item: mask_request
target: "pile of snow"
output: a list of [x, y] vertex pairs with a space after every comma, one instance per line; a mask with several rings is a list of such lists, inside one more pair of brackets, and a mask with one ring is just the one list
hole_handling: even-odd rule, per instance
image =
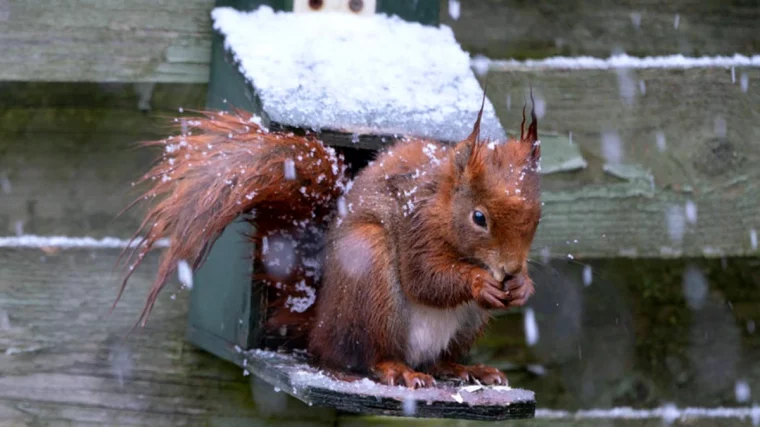
[[[339, 130], [351, 133], [401, 134], [455, 141], [465, 138], [471, 131], [481, 105], [483, 91], [471, 69], [469, 55], [461, 49], [449, 27], [425, 26], [383, 14], [365, 16], [334, 12], [308, 13], [276, 12], [267, 5], [247, 13], [221, 6], [212, 11], [213, 27], [225, 37], [225, 46], [239, 64], [240, 72], [253, 84], [266, 112], [273, 122], [305, 128]], [[490, 103], [486, 101], [481, 130], [482, 137], [503, 138], [505, 134]]]

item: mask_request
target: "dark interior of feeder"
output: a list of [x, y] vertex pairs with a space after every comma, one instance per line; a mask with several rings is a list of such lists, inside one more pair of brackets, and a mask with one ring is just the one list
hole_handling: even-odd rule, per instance
[[[267, 282], [273, 282], [277, 285], [277, 279], [268, 274], [261, 255], [262, 245], [258, 244], [254, 249], [255, 253], [253, 264], [254, 277], [251, 285], [265, 295], [261, 300], [266, 301], [266, 307], [261, 307], [264, 318], [260, 319], [263, 333], [259, 347], [271, 350], [284, 350], [305, 349], [307, 344], [305, 332], [308, 324], [308, 313], [299, 313], [276, 309], [285, 305], [286, 299], [282, 293], [278, 293], [271, 286], [267, 286]], [[347, 169], [346, 173], [352, 179], [375, 157], [376, 151], [367, 149], [342, 146], [333, 146], [337, 153], [343, 156]], [[293, 236], [298, 243], [294, 249], [283, 254], [284, 258], [292, 257], [293, 264], [297, 269], [300, 264], [296, 258], [316, 256], [323, 248], [318, 244], [323, 240], [315, 235], [298, 234]], [[318, 290], [320, 284], [317, 277], [308, 277], [304, 279], [306, 285]], [[287, 275], [278, 279], [282, 283], [294, 283]], [[277, 326], [283, 323], [278, 320], [284, 318], [289, 326], [285, 327]], [[276, 313], [286, 317], [275, 318]], [[293, 274], [298, 274], [298, 270], [294, 270]], [[293, 232], [287, 230], [283, 234]], [[269, 238], [270, 243], [275, 239]]]

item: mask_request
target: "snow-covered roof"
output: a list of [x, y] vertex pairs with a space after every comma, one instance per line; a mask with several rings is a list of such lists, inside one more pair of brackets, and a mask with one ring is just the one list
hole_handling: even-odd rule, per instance
[[[240, 71], [254, 86], [268, 116], [273, 122], [304, 128], [339, 130], [352, 133], [404, 134], [446, 140], [460, 140], [469, 135], [481, 104], [483, 91], [471, 68], [469, 55], [461, 49], [449, 27], [425, 26], [383, 14], [364, 16], [336, 12], [310, 13], [276, 12], [267, 5], [246, 13], [225, 6], [212, 10], [213, 27], [224, 36], [226, 49], [230, 51], [238, 63]], [[495, 139], [504, 138], [505, 134], [490, 103], [486, 101], [480, 136]]]

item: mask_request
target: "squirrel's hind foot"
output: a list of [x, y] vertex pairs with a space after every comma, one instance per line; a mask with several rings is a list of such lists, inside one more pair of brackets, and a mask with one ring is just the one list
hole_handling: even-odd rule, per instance
[[405, 364], [401, 362], [380, 362], [373, 368], [373, 372], [380, 383], [391, 386], [404, 385], [409, 388], [413, 389], [436, 386], [436, 382], [433, 376], [423, 373], [415, 371]]
[[432, 375], [440, 379], [449, 378], [457, 379], [465, 383], [481, 383], [487, 385], [507, 385], [508, 381], [506, 375], [498, 369], [481, 364], [473, 365], [463, 365], [451, 362], [439, 362], [431, 371]]

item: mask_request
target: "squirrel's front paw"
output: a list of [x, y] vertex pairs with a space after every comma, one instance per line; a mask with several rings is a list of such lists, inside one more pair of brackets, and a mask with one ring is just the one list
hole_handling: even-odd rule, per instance
[[473, 297], [481, 307], [488, 309], [493, 309], [506, 308], [503, 302], [508, 296], [508, 292], [503, 291], [500, 283], [489, 273], [483, 269], [474, 269], [471, 274], [471, 278]]
[[515, 307], [524, 305], [529, 297], [534, 293], [534, 285], [532, 280], [526, 274], [520, 274], [506, 281], [504, 288], [508, 295], [506, 302], [509, 307]]

